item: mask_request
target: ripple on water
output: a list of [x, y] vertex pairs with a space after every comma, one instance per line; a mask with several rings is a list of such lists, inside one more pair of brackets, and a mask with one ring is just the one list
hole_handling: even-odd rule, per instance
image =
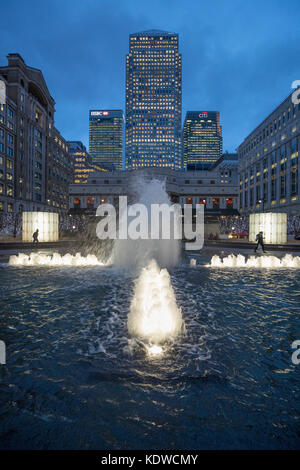
[[127, 318], [137, 273], [107, 268], [78, 268], [64, 269], [27, 267], [23, 269], [0, 267], [1, 295], [1, 332], [7, 343], [8, 365], [1, 370], [0, 399], [0, 447], [5, 448], [139, 448], [167, 448], [265, 448], [295, 448], [299, 445], [298, 428], [299, 406], [299, 377], [291, 360], [291, 341], [299, 337], [299, 273], [283, 269], [279, 272], [256, 271], [210, 270], [201, 266], [194, 268], [182, 266], [170, 272], [172, 285], [185, 323], [185, 331], [165, 346], [164, 354], [158, 357], [149, 357], [141, 341], [128, 337]]

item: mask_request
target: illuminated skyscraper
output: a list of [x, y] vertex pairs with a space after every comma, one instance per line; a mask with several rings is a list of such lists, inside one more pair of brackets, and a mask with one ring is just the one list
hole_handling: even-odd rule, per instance
[[168, 167], [175, 169], [180, 169], [182, 165], [181, 142], [181, 55], [178, 51], [178, 34], [174, 33], [156, 30], [152, 30], [129, 35], [129, 53], [126, 57], [126, 132], [125, 155], [126, 168], [131, 169], [150, 166]]
[[91, 110], [89, 117], [89, 152], [92, 158], [93, 164], [103, 164], [116, 170], [122, 170], [122, 154], [123, 110]]
[[88, 176], [94, 172], [104, 171], [102, 172], [109, 171], [105, 167], [105, 165], [97, 164], [93, 164], [91, 157], [87, 151], [85, 145], [80, 141], [68, 141], [69, 149], [69, 153], [72, 157], [73, 161], [74, 173], [74, 180], [73, 182], [77, 184], [82, 183], [87, 183]]
[[185, 168], [192, 169], [202, 169], [207, 168], [216, 162], [222, 156], [222, 132], [220, 124], [219, 111], [188, 111], [185, 118], [183, 129], [183, 144], [184, 164]]

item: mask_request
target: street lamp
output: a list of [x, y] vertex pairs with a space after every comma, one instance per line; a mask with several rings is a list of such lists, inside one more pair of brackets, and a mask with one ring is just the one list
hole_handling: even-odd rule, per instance
[[261, 199], [257, 202], [259, 202], [260, 205], [262, 202], [262, 212], [264, 212], [264, 199]]

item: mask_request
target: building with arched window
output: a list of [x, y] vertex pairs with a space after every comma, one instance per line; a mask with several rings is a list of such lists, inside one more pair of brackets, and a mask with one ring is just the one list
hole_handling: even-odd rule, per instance
[[119, 196], [127, 196], [129, 204], [137, 202], [137, 188], [140, 183], [144, 184], [154, 179], [163, 181], [172, 203], [178, 203], [182, 206], [190, 203], [195, 210], [196, 204], [203, 204], [206, 223], [222, 216], [238, 216], [238, 197], [239, 199], [237, 168], [238, 163], [236, 155], [224, 154], [211, 170], [195, 171], [178, 171], [166, 168], [149, 168], [106, 173], [96, 172], [90, 175], [86, 184], [74, 184], [70, 185], [69, 205], [71, 214], [86, 214], [95, 215], [97, 207], [101, 204], [110, 203], [118, 209]]

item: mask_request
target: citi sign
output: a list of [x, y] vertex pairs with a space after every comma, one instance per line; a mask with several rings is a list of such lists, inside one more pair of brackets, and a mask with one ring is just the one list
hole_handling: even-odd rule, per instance
[[208, 116], [208, 112], [201, 112], [199, 115], [200, 118], [207, 118]]
[[91, 116], [105, 116], [109, 115], [109, 112], [107, 111], [91, 111]]

